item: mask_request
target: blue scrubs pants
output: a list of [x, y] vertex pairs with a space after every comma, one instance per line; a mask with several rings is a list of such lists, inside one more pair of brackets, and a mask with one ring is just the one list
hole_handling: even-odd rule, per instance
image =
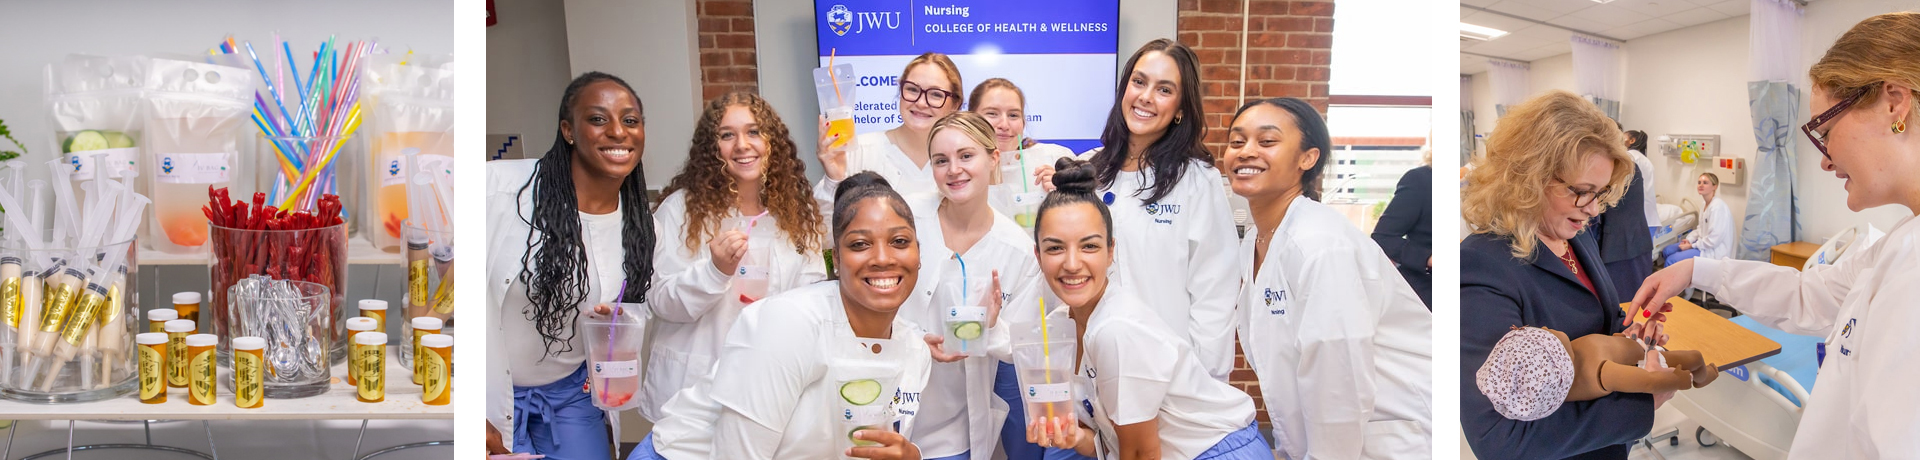
[[589, 394], [582, 390], [586, 377], [586, 369], [584, 365], [570, 375], [550, 384], [536, 387], [514, 387], [515, 430], [512, 451], [546, 455], [550, 460], [596, 460], [609, 458], [609, 439], [604, 412], [592, 404]]

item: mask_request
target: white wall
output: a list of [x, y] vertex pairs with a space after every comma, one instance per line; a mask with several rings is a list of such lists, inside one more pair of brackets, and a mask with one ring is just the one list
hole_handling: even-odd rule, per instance
[[[1831, 173], [1820, 169], [1821, 154], [1803, 135], [1794, 137], [1798, 144], [1798, 171], [1796, 192], [1802, 196], [1804, 241], [1821, 241], [1847, 227], [1869, 222], [1881, 229], [1889, 229], [1901, 219], [1913, 215], [1914, 211], [1898, 206], [1886, 206], [1854, 214], [1845, 207], [1844, 182]], [[1804, 12], [1801, 36], [1802, 66], [1808, 66], [1817, 61], [1841, 34], [1858, 22], [1874, 15], [1888, 12], [1920, 10], [1920, 5], [1913, 0], [1849, 0], [1845, 1], [1820, 1], [1810, 4]], [[1795, 84], [1809, 93], [1807, 76], [1799, 75]], [[1802, 113], [1794, 126], [1804, 123], [1816, 114]]]
[[[1622, 105], [1622, 120], [1627, 129], [1646, 131], [1650, 138], [1676, 134], [1715, 134], [1721, 136], [1721, 155], [1746, 159], [1751, 166], [1757, 146], [1753, 136], [1746, 89], [1748, 77], [1748, 17], [1742, 16], [1628, 41], [1625, 48], [1630, 71], [1626, 79], [1628, 98]], [[1694, 184], [1699, 173], [1707, 171], [1704, 164], [1689, 165], [1654, 152], [1650, 157], [1654, 162], [1656, 193], [1662, 203], [1676, 203], [1684, 197], [1699, 202]], [[1718, 197], [1725, 199], [1736, 219], [1744, 218], [1750, 170], [1739, 185], [1722, 184]], [[1807, 201], [1809, 208], [1817, 207], [1816, 202]]]
[[[771, 103], [786, 123], [801, 151], [800, 157], [807, 165], [810, 177], [818, 177], [821, 172], [812, 147], [818, 137], [817, 102], [804, 85], [810, 80], [811, 70], [818, 66], [812, 1], [756, 0], [754, 4], [756, 40], [761, 95]], [[1123, 65], [1132, 52], [1153, 39], [1176, 37], [1178, 6], [1176, 0], [1129, 0], [1120, 2], [1118, 58], [1116, 66]], [[1086, 109], [1104, 112], [1110, 102], [1096, 102]], [[969, 88], [977, 82], [965, 82]]]
[[693, 0], [660, 0], [641, 2], [614, 0], [566, 0], [565, 14], [569, 61], [574, 75], [590, 71], [602, 71], [620, 77], [633, 87], [645, 105], [647, 138], [642, 162], [648, 187], [657, 189], [665, 185], [684, 161], [699, 109], [701, 91], [696, 44], [695, 4]]
[[486, 94], [489, 110], [485, 110], [487, 134], [519, 134], [525, 153], [531, 157], [542, 155], [552, 145], [557, 126], [558, 99], [573, 76], [568, 59], [567, 32], [563, 3], [548, 0], [494, 0], [497, 23], [486, 30], [487, 82]]
[[[1552, 90], [1575, 91], [1575, 86], [1571, 60], [1571, 54], [1563, 54], [1529, 62], [1529, 97]], [[1497, 122], [1498, 114], [1489, 74], [1485, 72], [1470, 75], [1472, 80], [1471, 95], [1471, 105], [1475, 114], [1474, 126], [1476, 134], [1490, 134]]]

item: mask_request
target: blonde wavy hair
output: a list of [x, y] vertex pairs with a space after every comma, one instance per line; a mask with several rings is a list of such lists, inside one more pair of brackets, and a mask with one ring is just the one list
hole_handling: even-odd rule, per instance
[[[934, 138], [943, 131], [949, 129], [960, 131], [971, 141], [976, 143], [988, 152], [993, 152], [998, 150], [993, 126], [982, 116], [972, 111], [960, 111], [941, 117], [929, 130], [927, 145], [931, 146]], [[997, 184], [1001, 182], [999, 164], [995, 164], [990, 167], [990, 184]]]
[[[1812, 85], [1837, 102], [1857, 91], [1885, 82], [1899, 83], [1915, 91], [1914, 106], [1908, 116], [1910, 122], [1920, 110], [1920, 12], [1898, 12], [1878, 15], [1859, 22], [1838, 38], [1818, 62], [1811, 67], [1809, 73]], [[1868, 91], [1851, 109], [1856, 110], [1872, 106], [1879, 96], [1879, 91]]]
[[1574, 172], [1589, 155], [1605, 155], [1612, 161], [1613, 172], [1608, 182], [1609, 192], [1600, 198], [1603, 209], [1612, 207], [1625, 193], [1633, 165], [1624, 147], [1623, 135], [1614, 122], [1590, 102], [1565, 91], [1554, 91], [1533, 98], [1514, 108], [1499, 120], [1486, 145], [1487, 153], [1474, 160], [1462, 191], [1462, 215], [1475, 233], [1488, 233], [1509, 238], [1513, 257], [1531, 260], [1548, 195], [1549, 184], [1561, 174]]
[[764, 154], [765, 168], [763, 175], [762, 201], [778, 227], [801, 254], [822, 249], [826, 231], [817, 202], [813, 199], [810, 185], [805, 176], [805, 166], [797, 156], [798, 149], [787, 128], [771, 105], [752, 92], [735, 91], [709, 101], [696, 125], [687, 161], [661, 192], [662, 197], [678, 191], [686, 191], [687, 230], [683, 236], [685, 248], [697, 252], [700, 245], [721, 233], [720, 224], [734, 204], [738, 191], [734, 177], [726, 172], [718, 143], [719, 125], [727, 110], [735, 106], [747, 108], [761, 131], [769, 151]]

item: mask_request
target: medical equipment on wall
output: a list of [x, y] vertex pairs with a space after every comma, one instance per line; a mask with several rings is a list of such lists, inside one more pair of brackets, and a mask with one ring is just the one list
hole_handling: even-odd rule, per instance
[[1693, 164], [1702, 158], [1710, 158], [1719, 156], [1720, 135], [1701, 135], [1675, 134], [1659, 136], [1656, 140], [1662, 154], [1666, 156], [1678, 159], [1684, 163]]
[[1739, 185], [1741, 174], [1745, 169], [1745, 163], [1744, 159], [1732, 156], [1720, 156], [1708, 158], [1704, 157], [1695, 164], [1706, 164], [1706, 172], [1710, 172], [1716, 175], [1720, 181], [1720, 185]]

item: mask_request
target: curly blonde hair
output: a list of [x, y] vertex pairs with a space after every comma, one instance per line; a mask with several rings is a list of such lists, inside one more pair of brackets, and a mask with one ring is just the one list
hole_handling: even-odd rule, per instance
[[[1914, 108], [1908, 112], [1910, 119], [1920, 112], [1920, 38], [1920, 12], [1898, 12], [1878, 15], [1859, 22], [1838, 38], [1817, 63], [1810, 67], [1809, 75], [1815, 89], [1824, 92], [1836, 101], [1850, 96], [1853, 92], [1885, 82], [1899, 83], [1914, 91]], [[1872, 106], [1880, 95], [1878, 91], [1869, 91], [1852, 107], [1856, 110]]]
[[1606, 155], [1614, 166], [1608, 185], [1611, 191], [1599, 198], [1604, 208], [1610, 208], [1624, 195], [1634, 166], [1624, 147], [1622, 134], [1613, 121], [1590, 102], [1565, 91], [1554, 91], [1533, 98], [1516, 107], [1500, 118], [1487, 144], [1487, 153], [1474, 160], [1462, 191], [1462, 214], [1475, 233], [1488, 233], [1509, 238], [1513, 257], [1531, 260], [1550, 183], [1560, 174], [1574, 172], [1589, 155]]
[[728, 109], [735, 106], [747, 108], [762, 131], [768, 146], [766, 170], [763, 175], [762, 201], [780, 229], [801, 253], [820, 250], [825, 232], [819, 210], [805, 176], [805, 166], [797, 157], [797, 148], [787, 128], [770, 104], [755, 93], [735, 91], [709, 101], [696, 125], [687, 161], [661, 192], [663, 197], [682, 190], [686, 191], [688, 222], [684, 243], [689, 250], [697, 251], [700, 244], [720, 234], [719, 225], [734, 204], [737, 194], [736, 179], [726, 172], [718, 143], [718, 127]]

